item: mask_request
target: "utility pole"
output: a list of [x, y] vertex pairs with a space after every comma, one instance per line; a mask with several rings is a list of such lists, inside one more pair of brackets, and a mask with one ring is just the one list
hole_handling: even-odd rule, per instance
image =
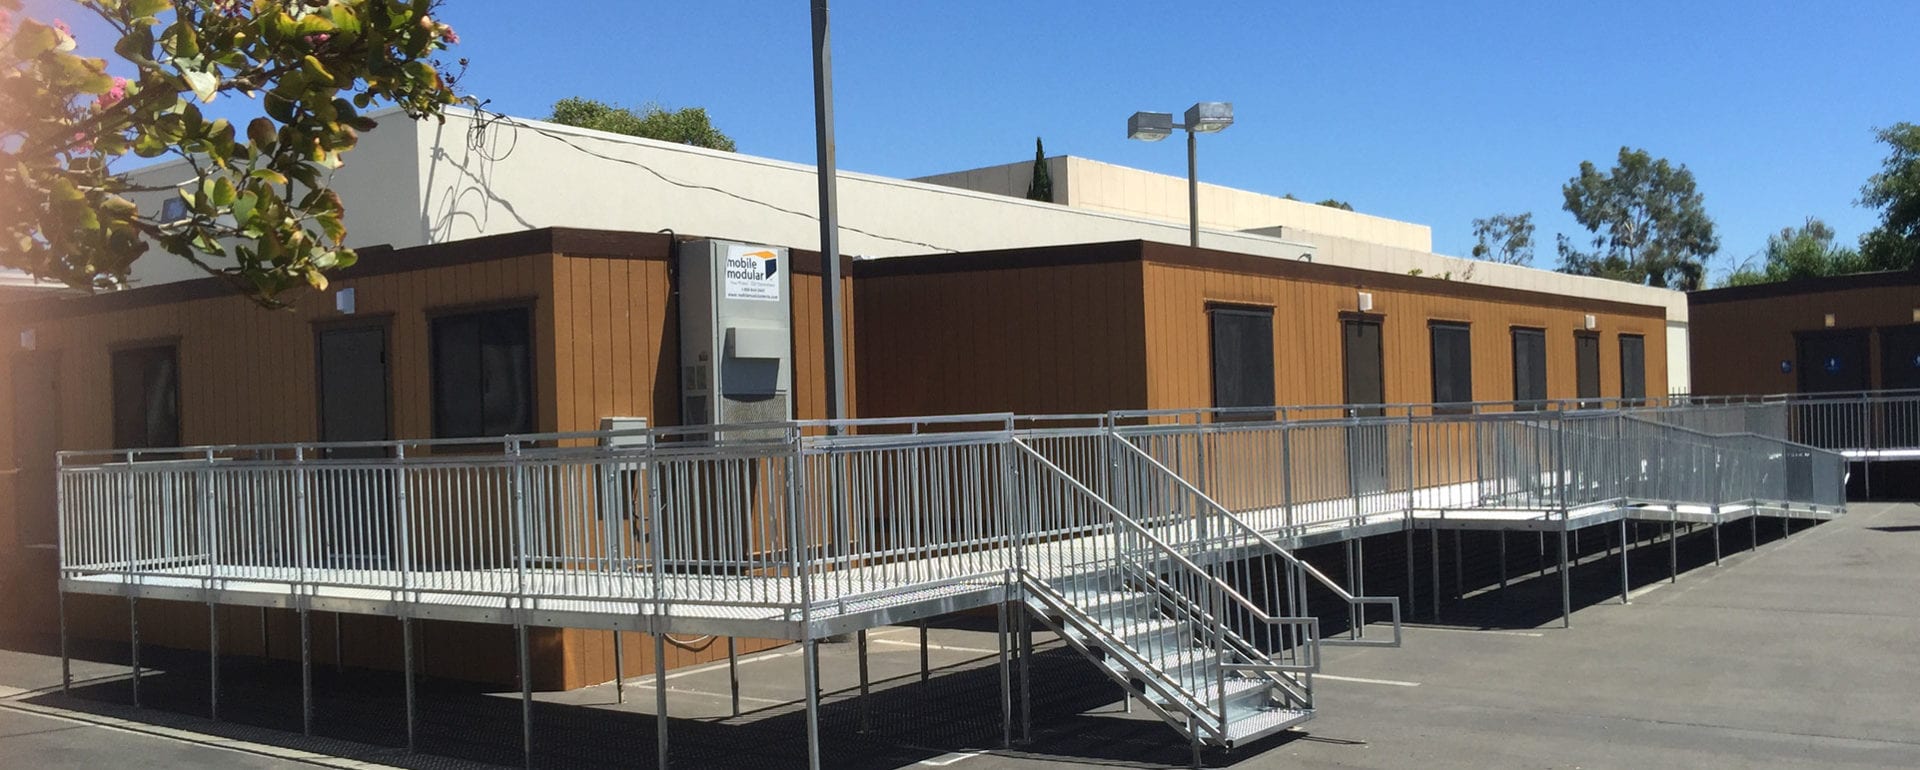
[[[832, 97], [828, 0], [812, 0], [812, 35], [820, 236], [824, 330], [825, 382], [827, 392], [827, 419], [834, 420], [847, 418], [844, 330], [842, 303], [841, 265], [838, 233], [835, 148]], [[832, 427], [831, 432], [840, 433], [839, 427]]]

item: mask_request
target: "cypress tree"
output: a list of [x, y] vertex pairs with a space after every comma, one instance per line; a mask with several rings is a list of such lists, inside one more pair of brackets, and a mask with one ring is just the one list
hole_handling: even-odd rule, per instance
[[1053, 202], [1053, 189], [1049, 169], [1045, 159], [1043, 144], [1040, 138], [1036, 136], [1036, 152], [1031, 182], [1025, 197], [1031, 200]]

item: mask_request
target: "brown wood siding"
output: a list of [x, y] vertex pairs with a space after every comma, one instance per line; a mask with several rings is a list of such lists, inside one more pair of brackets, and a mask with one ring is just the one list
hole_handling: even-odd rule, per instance
[[[318, 437], [314, 336], [316, 324], [358, 319], [388, 324], [393, 436], [425, 439], [432, 431], [428, 319], [440, 311], [521, 303], [531, 304], [537, 431], [591, 430], [606, 416], [642, 416], [661, 426], [678, 422], [678, 329], [670, 294], [664, 238], [641, 237], [618, 256], [509, 255], [464, 263], [440, 259], [445, 246], [427, 247], [429, 261], [414, 270], [358, 270], [335, 284], [356, 289], [357, 315], [343, 318], [333, 311], [330, 297], [306, 292], [290, 310], [264, 311], [242, 299], [214, 292], [160, 288], [182, 298], [137, 303], [120, 297], [87, 299], [64, 305], [9, 305], [0, 314], [0, 416], [12, 407], [10, 365], [21, 329], [35, 329], [39, 350], [61, 350], [63, 449], [111, 446], [110, 350], [147, 341], [180, 341], [182, 439], [187, 444], [310, 441]], [[423, 671], [431, 675], [510, 682], [514, 676], [512, 631], [506, 627], [423, 621], [420, 631]], [[536, 687], [575, 687], [607, 680], [613, 674], [610, 632], [534, 629]], [[819, 277], [803, 273], [793, 276], [796, 350], [795, 403], [800, 419], [824, 417]], [[394, 668], [400, 663], [397, 622], [389, 618], [340, 617], [345, 649], [333, 649], [335, 615], [314, 613], [315, 659]], [[297, 622], [292, 612], [223, 608], [223, 648], [240, 655], [267, 652], [279, 657], [297, 656]], [[0, 551], [6, 555], [0, 585], [51, 595], [55, 560], [50, 552], [24, 550], [14, 540], [11, 475], [0, 473], [0, 493], [9, 504], [0, 513]], [[142, 604], [142, 641], [166, 647], [205, 648], [207, 631], [205, 608], [151, 600]], [[128, 628], [124, 601], [73, 596], [73, 629], [80, 638], [124, 639]], [[45, 634], [54, 626], [50, 601], [18, 604], [0, 617], [0, 628]], [[667, 662], [676, 666], [724, 657], [725, 641], [673, 640]], [[629, 677], [652, 671], [652, 641], [643, 634], [627, 634]], [[12, 430], [0, 430], [0, 468], [13, 468]], [[558, 240], [587, 247], [614, 242], [575, 235]], [[778, 645], [778, 641], [740, 640], [742, 652]], [[369, 260], [401, 259], [399, 254], [373, 252]], [[853, 301], [847, 296], [849, 339]]]
[[[1548, 307], [1507, 300], [1450, 296], [1448, 281], [1434, 279], [1428, 292], [1323, 282], [1150, 262], [1146, 266], [1147, 370], [1150, 408], [1185, 408], [1211, 406], [1210, 353], [1206, 308], [1213, 304], [1237, 304], [1275, 309], [1275, 397], [1278, 404], [1335, 404], [1343, 401], [1341, 313], [1356, 311], [1359, 290], [1374, 294], [1373, 314], [1381, 316], [1386, 402], [1429, 403], [1433, 394], [1429, 322], [1463, 322], [1470, 325], [1474, 399], [1503, 401], [1513, 398], [1510, 330], [1514, 327], [1542, 328], [1547, 331], [1548, 397], [1575, 398], [1574, 334], [1584, 328], [1584, 312], [1576, 307]], [[1594, 312], [1601, 337], [1601, 395], [1620, 395], [1618, 336], [1624, 333], [1645, 336], [1648, 394], [1666, 393], [1665, 323], [1659, 308], [1649, 307], [1641, 314]]]
[[[1690, 331], [1694, 393], [1708, 395], [1779, 394], [1797, 390], [1799, 372], [1782, 372], [1780, 362], [1797, 360], [1795, 332], [1826, 331], [1825, 314], [1835, 315], [1835, 330], [1909, 325], [1918, 321], [1914, 313], [1920, 309], [1920, 285], [1892, 285], [1773, 295], [1731, 301], [1695, 302], [1690, 306]], [[1879, 335], [1870, 335], [1870, 381], [1882, 382]]]
[[863, 276], [857, 283], [855, 297], [861, 332], [858, 346], [862, 415], [872, 417], [1011, 411], [1024, 414], [1075, 413], [1147, 406], [1141, 264], [1125, 262], [943, 273]]

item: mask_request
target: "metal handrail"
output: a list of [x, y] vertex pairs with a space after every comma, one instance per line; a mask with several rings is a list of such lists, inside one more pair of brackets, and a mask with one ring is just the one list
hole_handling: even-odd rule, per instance
[[[1164, 473], [1166, 477], [1192, 494], [1217, 517], [1237, 530], [1238, 534], [1250, 538], [1261, 547], [1263, 555], [1279, 557], [1332, 591], [1341, 600], [1354, 607], [1379, 604], [1390, 606], [1393, 637], [1391, 643], [1368, 643], [1383, 646], [1400, 646], [1402, 641], [1402, 629], [1399, 596], [1357, 596], [1310, 564], [1279, 544], [1223, 506], [1134, 444], [1115, 433], [1111, 438], [1136, 457]], [[1340, 640], [1326, 640], [1325, 644], [1340, 645]]]

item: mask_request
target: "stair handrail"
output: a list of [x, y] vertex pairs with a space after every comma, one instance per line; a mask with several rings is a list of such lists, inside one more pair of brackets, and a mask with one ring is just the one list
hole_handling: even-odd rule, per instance
[[[1320, 640], [1317, 617], [1273, 616], [1223, 580], [1198, 565], [1156, 535], [1016, 436], [1009, 440], [1032, 461], [1094, 503], [1119, 528], [1125, 529], [1158, 552], [1159, 558], [1177, 565], [1206, 582], [1216, 601], [1233, 601], [1251, 617], [1269, 626], [1293, 625], [1301, 628], [1311, 668], [1274, 663], [1268, 655], [1224, 626], [1221, 611], [1195, 613], [1208, 622], [1213, 639], [1212, 651], [1217, 660], [1215, 686], [1222, 696], [1213, 707], [1176, 681], [1170, 688], [1189, 699], [1181, 710], [1209, 717], [1207, 728], [1223, 741], [1227, 738], [1225, 679], [1227, 670], [1248, 670], [1267, 674], [1297, 699], [1312, 704], [1311, 682], [1294, 682], [1287, 674], [1295, 672], [1309, 674], [1318, 670]], [[1158, 594], [1184, 597], [1188, 604], [1195, 603], [1176, 588], [1168, 585], [1144, 565], [1130, 564], [1138, 577], [1149, 578]], [[1103, 633], [1104, 640], [1121, 647], [1152, 671], [1149, 659], [1118, 638]], [[1081, 615], [1096, 632], [1103, 631], [1098, 622], [1068, 602], [1055, 601], [1056, 609]], [[1245, 664], [1236, 664], [1218, 657], [1229, 652], [1250, 661]], [[1022, 582], [1038, 583], [1045, 589], [1045, 581], [1034, 579], [1021, 567]]]
[[[1120, 434], [1114, 431], [1110, 436], [1131, 454], [1148, 463], [1195, 497], [1219, 520], [1224, 521], [1265, 549], [1269, 554], [1278, 556], [1325, 586], [1350, 607], [1362, 608], [1366, 605], [1386, 604], [1391, 610], [1393, 637], [1391, 642], [1366, 640], [1362, 632], [1362, 638], [1345, 640], [1329, 639], [1319, 642], [1329, 646], [1371, 646], [1398, 647], [1402, 645], [1403, 632], [1399, 596], [1357, 596], [1310, 564], [1279, 544], [1200, 490], [1193, 484]], [[1365, 610], [1361, 608], [1361, 619], [1365, 619]]]

